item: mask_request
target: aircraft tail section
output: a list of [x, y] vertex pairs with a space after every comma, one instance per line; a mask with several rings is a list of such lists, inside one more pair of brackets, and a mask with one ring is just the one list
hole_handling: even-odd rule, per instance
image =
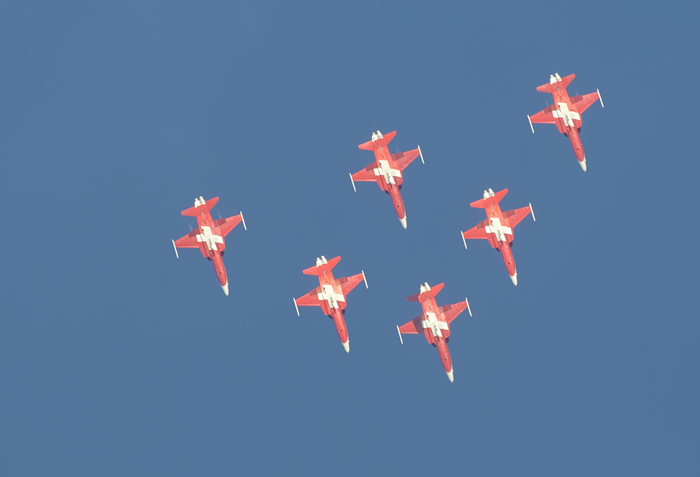
[[423, 295], [423, 299], [424, 301], [428, 295], [434, 297], [444, 288], [444, 283], [441, 283], [432, 287], [432, 288], [426, 283], [421, 285], [420, 286], [420, 292], [416, 294], [410, 296], [406, 298], [407, 301], [420, 302], [421, 295]]
[[549, 93], [553, 93], [557, 87], [561, 88], [565, 88], [572, 82], [575, 77], [575, 73], [562, 78], [556, 73], [550, 77], [550, 82], [543, 85], [536, 87], [537, 91]]
[[397, 131], [393, 131], [385, 135], [381, 135], [381, 134], [378, 130], [376, 133], [372, 133], [372, 140], [359, 145], [359, 149], [366, 150], [374, 150], [381, 145], [388, 145], [395, 136]]
[[318, 276], [321, 270], [332, 270], [338, 263], [341, 259], [341, 256], [338, 256], [330, 260], [325, 260], [327, 259], [323, 256], [316, 259], [316, 265], [303, 270], [302, 274], [309, 275]]
[[484, 191], [484, 198], [480, 200], [470, 203], [470, 206], [474, 208], [482, 208], [486, 209], [492, 203], [498, 203], [508, 193], [508, 189], [505, 189], [494, 194], [491, 188], [486, 191]]
[[195, 206], [184, 210], [180, 213], [184, 216], [191, 216], [195, 217], [198, 216], [203, 207], [209, 211], [218, 203], [220, 197], [215, 197], [209, 200], [210, 201], [205, 201], [203, 197], [199, 196], [201, 197], [195, 199]]

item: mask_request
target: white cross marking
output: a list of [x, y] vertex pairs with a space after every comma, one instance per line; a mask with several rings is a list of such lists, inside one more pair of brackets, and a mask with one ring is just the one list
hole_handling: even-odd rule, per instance
[[421, 324], [424, 329], [428, 329], [432, 330], [434, 336], [442, 337], [443, 335], [441, 330], [449, 330], [448, 324], [442, 321], [437, 320], [437, 317], [435, 313], [427, 312], [425, 314], [426, 320], [421, 321]]
[[224, 243], [223, 237], [219, 235], [214, 235], [211, 230], [211, 227], [205, 226], [201, 226], [201, 234], [197, 234], [196, 238], [198, 242], [204, 242], [209, 250], [218, 250], [216, 245], [217, 243], [222, 244]]
[[327, 301], [331, 308], [338, 308], [337, 302], [345, 302], [345, 298], [342, 294], [336, 293], [331, 285], [323, 285], [321, 291], [316, 295], [320, 301]]
[[491, 218], [490, 221], [491, 225], [485, 227], [485, 232], [495, 234], [497, 241], [501, 242], [505, 242], [506, 240], [505, 234], [512, 235], [512, 228], [501, 225], [500, 219], [496, 218]]
[[395, 184], [394, 177], [401, 177], [401, 171], [397, 169], [393, 169], [389, 167], [389, 162], [385, 160], [379, 160], [379, 168], [374, 168], [374, 174], [377, 176], [383, 176], [388, 184]]
[[580, 115], [576, 112], [568, 110], [568, 104], [559, 102], [558, 105], [558, 109], [552, 111], [553, 118], [562, 118], [565, 124], [570, 127], [574, 127], [573, 119], [580, 120]]

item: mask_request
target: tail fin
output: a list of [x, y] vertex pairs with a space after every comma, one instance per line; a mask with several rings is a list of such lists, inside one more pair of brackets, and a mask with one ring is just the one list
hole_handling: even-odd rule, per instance
[[326, 260], [324, 256], [320, 256], [322, 257], [317, 258], [317, 264], [302, 271], [302, 273], [306, 275], [310, 275], [319, 276], [319, 269], [325, 269], [332, 270], [338, 263], [341, 259], [341, 256], [338, 256], [330, 260]]
[[184, 210], [180, 213], [184, 216], [191, 216], [196, 217], [199, 211], [197, 209], [201, 209], [203, 206], [206, 210], [210, 210], [220, 201], [218, 196], [206, 201], [201, 197], [195, 199], [195, 206]]
[[378, 130], [376, 133], [373, 133], [373, 140], [364, 143], [358, 146], [359, 149], [366, 150], [374, 150], [380, 145], [388, 145], [395, 136], [396, 135], [396, 131], [391, 132], [378, 138], [375, 138], [378, 133], [381, 134]]
[[565, 88], [572, 82], [575, 77], [575, 74], [572, 74], [560, 79], [560, 81], [557, 80], [558, 74], [555, 73], [555, 75], [551, 75], [549, 83], [536, 87], [537, 91], [550, 93], [554, 92], [554, 88], [559, 87]]
[[406, 298], [407, 301], [420, 302], [420, 295], [426, 296], [430, 296], [434, 297], [444, 288], [444, 283], [441, 283], [430, 288], [429, 286], [429, 290], [423, 290], [427, 283], [421, 285], [421, 292], [410, 296]]
[[508, 192], [507, 188], [494, 194], [492, 190], [490, 189], [484, 192], [484, 198], [480, 200], [470, 203], [470, 206], [474, 208], [486, 208], [492, 203], [498, 203]]

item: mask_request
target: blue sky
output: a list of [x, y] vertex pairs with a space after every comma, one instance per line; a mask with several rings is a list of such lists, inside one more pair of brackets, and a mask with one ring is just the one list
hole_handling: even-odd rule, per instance
[[[700, 402], [697, 300], [697, 144], [698, 8], [689, 2], [487, 3], [329, 2], [125, 2], [107, 4], [90, 2], [4, 2], [0, 8], [0, 104], [4, 245], [0, 260], [0, 465], [2, 475], [424, 475], [429, 472], [483, 476], [697, 475], [700, 468]], [[214, 217], [245, 213], [248, 231], [237, 228], [226, 239], [231, 296], [223, 296], [211, 266], [197, 251], [183, 251], [177, 261], [169, 241], [187, 233], [196, 222], [179, 214], [198, 196], [221, 196]], [[446, 284], [437, 301], [442, 305], [469, 298], [475, 317], [463, 314], [451, 326], [455, 384], [446, 379], [436, 351], [421, 337], [407, 336], [402, 347], [394, 328], [421, 313], [417, 304], [404, 301], [424, 282]], [[402, 230], [388, 199], [374, 184], [359, 184], [355, 194], [347, 175], [371, 163], [372, 154], [356, 149], [376, 130], [398, 131], [391, 152], [421, 147], [427, 163], [414, 162], [405, 172], [404, 195], [409, 229]], [[513, 288], [499, 255], [483, 241], [464, 249], [457, 234], [484, 219], [483, 211], [467, 206], [487, 188], [511, 190], [502, 202], [504, 210], [533, 204], [538, 219], [519, 224], [513, 249], [520, 284]], [[370, 288], [358, 287], [349, 296], [346, 318], [353, 349], [346, 355], [330, 322], [318, 309], [304, 308], [297, 318], [291, 299], [312, 289], [315, 279], [301, 274], [320, 255], [342, 257], [335, 276], [366, 272]], [[568, 90], [573, 95], [600, 90], [606, 103], [586, 110], [581, 138], [588, 158], [588, 173], [581, 172], [568, 142], [553, 126], [538, 125], [533, 136], [525, 118], [549, 105], [552, 97], [534, 90], [554, 73], [578, 75]]]

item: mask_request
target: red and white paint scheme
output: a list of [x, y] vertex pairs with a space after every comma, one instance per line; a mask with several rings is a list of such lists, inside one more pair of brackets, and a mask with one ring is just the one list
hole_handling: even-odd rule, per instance
[[213, 220], [210, 212], [219, 200], [218, 196], [206, 202], [202, 196], [194, 200], [194, 206], [182, 211], [181, 215], [196, 217], [199, 226], [183, 237], [173, 242], [176, 255], [179, 259], [178, 248], [199, 248], [204, 257], [208, 258], [213, 264], [220, 284], [224, 292], [228, 297], [229, 287], [225, 267], [222, 259], [225, 249], [224, 237], [240, 223], [247, 229], [242, 212], [238, 215], [222, 219]]
[[466, 308], [472, 316], [468, 300], [454, 304], [438, 307], [435, 298], [444, 286], [443, 282], [431, 288], [427, 282], [419, 286], [420, 293], [409, 296], [406, 300], [420, 303], [423, 309], [422, 314], [402, 326], [397, 326], [401, 343], [403, 344], [402, 334], [416, 334], [423, 333], [427, 341], [437, 348], [445, 371], [450, 381], [454, 382], [453, 366], [447, 344], [449, 340], [450, 332], [449, 324]]
[[562, 78], [556, 73], [550, 76], [550, 82], [537, 87], [537, 91], [553, 94], [554, 104], [528, 118], [533, 134], [534, 130], [533, 123], [555, 124], [560, 132], [569, 138], [579, 164], [585, 173], [587, 169], [586, 159], [580, 139], [579, 134], [582, 125], [581, 114], [596, 101], [600, 100], [601, 106], [605, 107], [598, 89], [595, 93], [577, 96], [570, 98], [565, 88], [575, 79], [575, 73]]
[[344, 319], [346, 304], [346, 295], [360, 283], [364, 281], [366, 288], [369, 288], [363, 271], [359, 274], [353, 276], [335, 279], [331, 271], [341, 259], [340, 255], [328, 261], [322, 256], [316, 259], [316, 265], [302, 271], [304, 275], [316, 275], [319, 280], [319, 286], [300, 298], [293, 299], [298, 317], [299, 313], [298, 306], [320, 306], [324, 313], [333, 320], [340, 340], [346, 352], [349, 353], [349, 340], [347, 328]]
[[482, 208], [486, 210], [487, 219], [468, 231], [461, 233], [465, 248], [467, 248], [466, 239], [487, 239], [493, 247], [501, 252], [507, 270], [513, 284], [517, 286], [517, 273], [511, 250], [513, 239], [513, 228], [531, 213], [534, 221], [536, 219], [531, 205], [518, 209], [502, 212], [498, 202], [507, 194], [508, 188], [495, 194], [491, 188], [483, 193], [483, 199], [471, 203], [470, 206], [474, 208]]
[[388, 147], [389, 142], [396, 136], [396, 130], [384, 135], [379, 131], [372, 133], [372, 140], [359, 145], [359, 149], [375, 151], [375, 163], [371, 164], [355, 174], [349, 174], [353, 187], [356, 193], [355, 181], [377, 182], [381, 190], [390, 195], [393, 204], [397, 215], [405, 230], [407, 225], [406, 213], [400, 192], [403, 180], [402, 172], [419, 154], [422, 162], [424, 162], [420, 146], [413, 150], [394, 154], [390, 154]]

